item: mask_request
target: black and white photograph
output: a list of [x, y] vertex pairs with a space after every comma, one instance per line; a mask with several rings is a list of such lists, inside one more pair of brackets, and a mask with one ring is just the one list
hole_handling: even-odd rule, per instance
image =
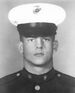
[[75, 1], [73, 0], [0, 0], [0, 93], [75, 93]]

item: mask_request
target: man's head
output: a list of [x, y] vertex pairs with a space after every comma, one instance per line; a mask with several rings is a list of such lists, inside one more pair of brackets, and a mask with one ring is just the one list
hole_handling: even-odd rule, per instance
[[29, 62], [33, 64], [33, 65], [37, 65], [39, 66], [44, 65], [51, 61], [52, 61], [53, 51], [53, 49], [57, 49], [57, 44], [58, 46], [57, 42], [58, 43], [55, 39], [55, 38], [57, 27], [55, 24], [49, 23], [51, 24], [47, 23], [33, 23], [29, 24], [24, 25], [26, 24], [24, 24], [18, 25], [17, 28], [19, 32], [20, 36], [21, 43], [20, 46], [20, 51], [24, 52], [23, 53], [24, 59]]
[[66, 16], [64, 9], [59, 6], [53, 4], [43, 3], [33, 3], [29, 4], [25, 4], [18, 6], [14, 8], [9, 12], [8, 17], [10, 21], [13, 25], [17, 26], [17, 29], [20, 35], [21, 44], [20, 42], [21, 49], [20, 47], [21, 52], [23, 52], [24, 57], [25, 61], [27, 61], [35, 65], [43, 65], [51, 61], [52, 60], [53, 50], [53, 49], [57, 49], [57, 44], [58, 46], [56, 39], [55, 41], [55, 36], [57, 28], [58, 25], [63, 22]]

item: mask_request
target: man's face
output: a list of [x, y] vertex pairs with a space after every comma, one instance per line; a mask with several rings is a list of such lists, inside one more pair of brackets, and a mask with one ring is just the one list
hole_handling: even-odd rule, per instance
[[37, 66], [41, 65], [40, 66], [45, 64], [50, 61], [51, 57], [52, 59], [53, 51], [53, 41], [52, 37], [35, 37], [37, 38], [33, 37], [23, 37], [23, 52], [24, 56], [23, 54], [25, 60], [29, 62], [34, 65], [39, 65]]

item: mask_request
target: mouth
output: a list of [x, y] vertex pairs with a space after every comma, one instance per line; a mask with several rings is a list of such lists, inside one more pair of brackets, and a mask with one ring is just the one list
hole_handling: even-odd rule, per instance
[[44, 53], [35, 53], [34, 56], [39, 57], [45, 56], [44, 55]]

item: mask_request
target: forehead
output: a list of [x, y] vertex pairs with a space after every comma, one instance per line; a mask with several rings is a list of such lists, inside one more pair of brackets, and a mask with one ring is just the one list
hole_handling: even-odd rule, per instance
[[23, 41], [24, 40], [31, 39], [39, 39], [37, 38], [42, 39], [49, 39], [53, 40], [54, 36], [43, 36], [39, 37], [41, 36], [35, 37], [26, 37], [22, 36]]

